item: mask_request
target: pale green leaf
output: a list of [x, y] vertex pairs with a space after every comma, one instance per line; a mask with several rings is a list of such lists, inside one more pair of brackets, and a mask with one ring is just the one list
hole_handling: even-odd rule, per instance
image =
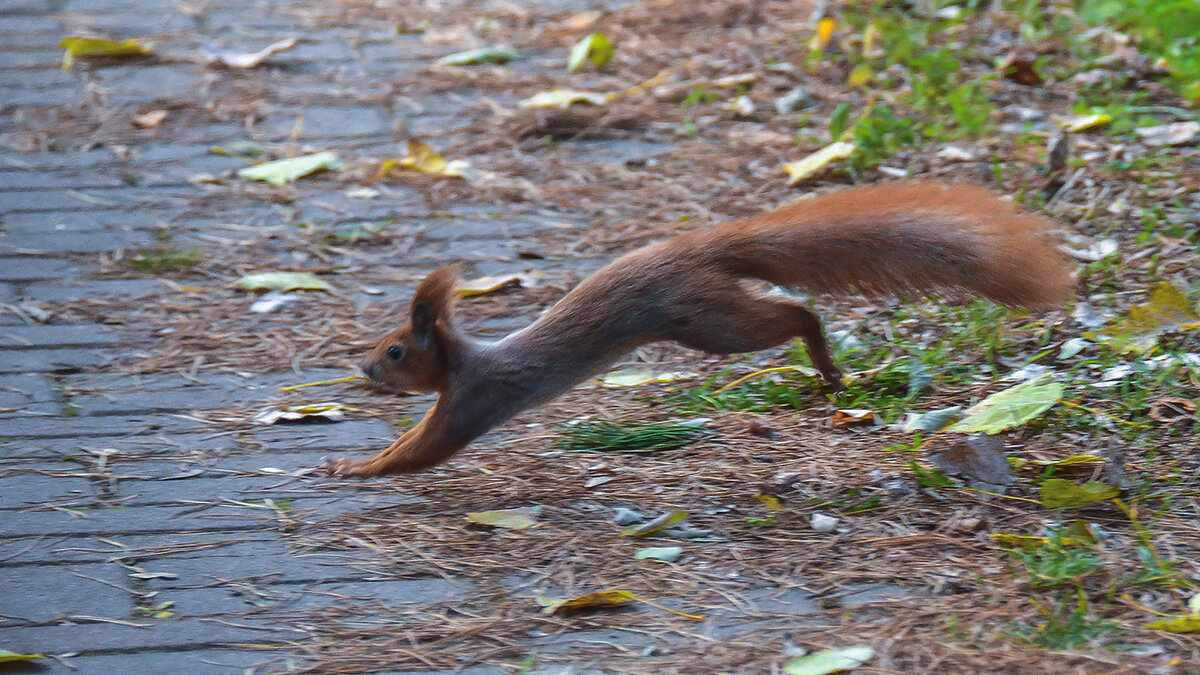
[[872, 647], [865, 645], [825, 650], [787, 661], [783, 666], [783, 671], [789, 675], [824, 675], [852, 669], [864, 664], [874, 658], [875, 652]]
[[271, 290], [284, 292], [291, 290], [312, 290], [333, 291], [332, 286], [324, 280], [310, 273], [294, 272], [268, 272], [248, 275], [243, 277], [236, 282], [238, 286], [248, 290]]
[[995, 434], [1028, 422], [1052, 407], [1063, 394], [1063, 385], [1053, 381], [1053, 373], [1046, 373], [1040, 376], [990, 396], [966, 411], [965, 418], [946, 429], [950, 432]]
[[327, 170], [338, 170], [343, 168], [343, 164], [334, 153], [326, 151], [315, 154], [263, 163], [244, 168], [237, 172], [238, 176], [245, 179], [263, 181], [276, 185], [281, 185], [318, 171]]
[[520, 108], [560, 108], [565, 109], [576, 103], [584, 103], [597, 106], [604, 105], [615, 98], [615, 94], [563, 89], [555, 89], [549, 91], [541, 92], [529, 98], [521, 100], [518, 104]]
[[467, 520], [474, 523], [507, 529], [520, 530], [538, 525], [538, 515], [542, 507], [523, 507], [521, 508], [495, 510], [480, 512], [471, 512], [467, 514]]
[[655, 547], [639, 549], [633, 556], [637, 559], [654, 559], [669, 562], [674, 562], [679, 558], [683, 551], [682, 547], [674, 546], [669, 547]]
[[592, 33], [581, 40], [572, 48], [568, 62], [569, 72], [577, 72], [586, 62], [590, 61], [598, 67], [602, 67], [613, 57], [615, 49], [609, 38], [601, 33]]
[[486, 64], [505, 64], [521, 57], [521, 52], [511, 47], [500, 45], [454, 53], [438, 60], [438, 65], [459, 66]]
[[1041, 484], [1040, 489], [1041, 502], [1044, 507], [1053, 509], [1060, 508], [1080, 507], [1110, 499], [1119, 495], [1120, 491], [1117, 487], [1093, 481], [1080, 485], [1064, 479], [1047, 479]]

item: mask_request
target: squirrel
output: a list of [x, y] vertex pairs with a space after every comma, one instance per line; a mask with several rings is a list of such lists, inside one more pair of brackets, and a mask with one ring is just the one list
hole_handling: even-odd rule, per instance
[[1074, 286], [1071, 272], [1045, 233], [1052, 221], [1024, 211], [986, 189], [976, 186], [895, 182], [844, 189], [704, 230], [685, 233], [624, 255], [584, 280], [531, 325], [492, 343], [464, 336], [454, 321], [457, 274], [454, 266], [439, 267], [420, 283], [410, 305], [408, 323], [381, 339], [360, 368], [375, 383], [396, 391], [439, 392], [439, 398], [423, 419], [380, 454], [362, 461], [331, 461], [329, 471], [338, 476], [369, 477], [418, 471], [444, 461], [479, 436], [524, 410], [542, 404], [604, 369], [641, 344], [669, 340], [716, 355], [764, 350], [798, 337], [804, 341], [817, 371], [834, 391], [842, 390], [842, 375], [832, 360], [819, 317], [803, 302], [755, 289], [753, 281], [800, 288], [819, 296], [848, 295], [959, 298], [976, 295], [1010, 306], [1043, 309], [1061, 306]]

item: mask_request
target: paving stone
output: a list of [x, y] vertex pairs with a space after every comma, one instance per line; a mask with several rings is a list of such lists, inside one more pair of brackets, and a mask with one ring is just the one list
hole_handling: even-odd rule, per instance
[[284, 542], [254, 542], [230, 547], [211, 555], [202, 557], [143, 560], [138, 566], [148, 573], [169, 574], [174, 578], [155, 578], [147, 580], [147, 587], [153, 590], [197, 588], [230, 581], [255, 581], [272, 584], [379, 578], [381, 574], [361, 552], [299, 555], [289, 554]]
[[101, 297], [122, 296], [134, 298], [164, 294], [169, 292], [168, 288], [156, 279], [85, 280], [67, 278], [59, 282], [40, 282], [28, 284], [20, 294], [25, 300], [47, 302], [64, 302]]
[[[5, 648], [22, 653], [67, 653], [116, 651], [129, 652], [177, 648], [191, 650], [208, 646], [232, 645], [275, 644], [304, 637], [305, 632], [273, 621], [269, 622], [251, 618], [240, 619], [236, 624], [210, 619], [185, 618], [161, 620], [147, 619], [140, 622], [146, 626], [134, 626], [105, 623], [82, 623], [51, 626], [20, 626], [3, 629]], [[160, 671], [133, 670], [115, 672], [173, 672], [169, 670]]]
[[155, 243], [154, 237], [150, 232], [137, 230], [119, 231], [77, 233], [69, 236], [53, 232], [24, 232], [20, 231], [4, 233], [0, 237], [0, 254], [27, 253], [43, 254], [96, 253], [134, 246], [149, 246]]
[[265, 509], [223, 506], [195, 513], [195, 505], [182, 506], [168, 506], [120, 507], [66, 512], [62, 511], [6, 512], [0, 515], [0, 538], [35, 536], [49, 532], [60, 534], [85, 535], [102, 534], [106, 535], [137, 534], [156, 532], [262, 530], [274, 527], [273, 515]]
[[474, 588], [468, 581], [450, 581], [440, 578], [392, 580], [306, 584], [288, 584], [278, 583], [254, 586], [256, 592], [248, 592], [244, 585], [223, 588], [171, 589], [159, 591], [155, 597], [156, 602], [173, 601], [172, 610], [181, 616], [201, 616], [255, 612], [268, 614], [281, 611], [316, 610], [333, 605], [360, 604], [368, 611], [378, 611], [380, 605], [429, 604], [444, 602], [465, 596]]
[[[76, 391], [69, 398], [70, 404], [84, 415], [142, 411], [177, 411], [232, 408], [246, 404], [248, 415], [259, 407], [265, 407], [280, 399], [279, 387], [298, 383], [301, 378], [293, 373], [277, 374], [257, 374], [249, 378], [228, 374], [201, 374], [194, 379], [175, 374], [70, 376], [63, 380], [64, 386]], [[343, 376], [345, 371], [329, 369], [306, 372], [305, 377], [315, 381]]]
[[7, 566], [35, 563], [53, 563], [110, 562], [117, 558], [133, 564], [142, 559], [167, 559], [171, 557], [204, 557], [223, 550], [227, 547], [245, 541], [272, 541], [278, 538], [278, 533], [267, 531], [238, 531], [234, 532], [167, 532], [152, 534], [107, 534], [88, 537], [39, 535], [12, 539], [0, 539], [0, 558]]
[[17, 373], [74, 371], [86, 367], [93, 367], [110, 363], [114, 356], [97, 350], [84, 348], [66, 348], [62, 349], [33, 349], [0, 351], [0, 374]]
[[191, 651], [155, 651], [99, 655], [75, 656], [65, 661], [70, 667], [55, 661], [48, 662], [44, 671], [48, 675], [65, 675], [163, 673], [185, 673], [189, 675], [237, 675], [249, 672], [261, 672], [263, 668], [282, 660], [273, 649], [202, 649]]
[[22, 437], [31, 439], [46, 438], [120, 437], [158, 433], [176, 433], [204, 429], [202, 423], [189, 419], [156, 415], [138, 415], [121, 416], [113, 415], [97, 417], [73, 417], [61, 418], [51, 421], [43, 417], [13, 417], [5, 420], [5, 433], [15, 437]]
[[129, 337], [120, 335], [111, 328], [97, 325], [65, 324], [56, 325], [36, 325], [4, 328], [0, 330], [0, 349], [48, 347], [83, 347], [111, 345], [127, 341]]
[[71, 616], [88, 615], [127, 620], [134, 609], [130, 594], [123, 589], [130, 587], [130, 581], [124, 569], [115, 564], [83, 564], [77, 565], [0, 566], [0, 586], [3, 590], [3, 602], [0, 607], [0, 634], [10, 631], [9, 627], [16, 623], [44, 623], [55, 622]]
[[23, 232], [55, 235], [62, 241], [65, 234], [88, 232], [117, 232], [161, 227], [168, 223], [161, 215], [151, 210], [112, 209], [91, 209], [93, 210], [60, 212], [50, 211], [30, 211], [5, 214], [1, 216], [4, 229], [10, 232]]
[[55, 279], [80, 276], [83, 272], [83, 268], [73, 261], [61, 258], [26, 256], [18, 257], [0, 257], [0, 281], [29, 281]]
[[[21, 373], [20, 374], [0, 375], [0, 409], [14, 409], [14, 414], [26, 414], [31, 413], [52, 414], [61, 413], [62, 409], [57, 392], [54, 389], [52, 380], [43, 374]], [[0, 327], [0, 335], [9, 329]]]
[[[85, 478], [77, 477], [59, 477], [43, 475], [15, 474], [0, 477], [0, 510], [22, 509], [43, 504], [50, 504], [62, 506], [81, 505], [89, 505], [99, 496], [92, 482]], [[4, 514], [3, 518], [20, 518], [18, 514]]]

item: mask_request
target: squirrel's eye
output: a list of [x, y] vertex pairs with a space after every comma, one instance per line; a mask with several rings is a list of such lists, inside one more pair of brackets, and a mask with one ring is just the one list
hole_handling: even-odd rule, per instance
[[388, 358], [394, 361], [398, 361], [403, 357], [404, 351], [404, 346], [396, 344], [389, 347], [386, 352]]

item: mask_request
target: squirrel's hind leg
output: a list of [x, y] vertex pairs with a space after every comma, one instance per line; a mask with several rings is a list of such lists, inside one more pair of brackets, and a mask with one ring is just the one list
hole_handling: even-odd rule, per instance
[[804, 341], [815, 366], [833, 391], [843, 390], [842, 374], [832, 359], [819, 317], [807, 308], [793, 301], [782, 298], [767, 297], [743, 290], [735, 285], [715, 299], [712, 304], [702, 308], [693, 308], [693, 314], [673, 324], [671, 338], [687, 346], [713, 353], [724, 354], [757, 351], [779, 345], [798, 336]]

